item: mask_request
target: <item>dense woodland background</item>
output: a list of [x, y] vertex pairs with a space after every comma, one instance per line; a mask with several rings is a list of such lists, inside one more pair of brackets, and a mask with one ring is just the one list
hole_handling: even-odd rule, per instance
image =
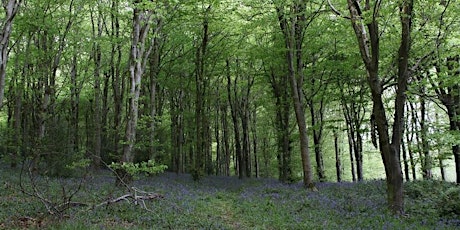
[[[240, 177], [275, 177], [284, 182], [295, 182], [313, 175], [315, 181], [356, 181], [371, 178], [385, 178], [385, 171], [379, 151], [381, 134], [376, 128], [379, 117], [369, 85], [369, 65], [363, 64], [362, 44], [358, 41], [352, 9], [347, 1], [229, 0], [178, 1], [174, 0], [143, 1], [101, 0], [33, 0], [15, 1], [3, 1], [0, 75], [4, 81], [0, 116], [1, 160], [14, 166], [26, 160], [33, 160], [36, 169], [47, 175], [70, 176], [75, 173], [70, 165], [90, 163], [95, 169], [114, 162], [139, 162], [154, 159], [157, 164], [167, 165], [169, 171], [192, 174], [197, 180], [206, 175], [236, 175]], [[386, 116], [387, 130], [400, 133], [400, 163], [405, 180], [437, 178], [459, 182], [460, 104], [459, 2], [451, 0], [362, 1], [356, 12], [363, 26], [378, 25], [379, 30], [369, 43], [379, 40], [376, 71]], [[401, 45], [404, 40], [404, 21], [408, 17], [410, 21], [406, 69], [403, 75], [407, 77], [407, 90], [401, 92], [408, 97], [403, 106], [402, 130], [392, 130], [398, 92], [401, 66]], [[9, 8], [18, 3], [20, 8]], [[352, 6], [358, 2], [348, 1]]]

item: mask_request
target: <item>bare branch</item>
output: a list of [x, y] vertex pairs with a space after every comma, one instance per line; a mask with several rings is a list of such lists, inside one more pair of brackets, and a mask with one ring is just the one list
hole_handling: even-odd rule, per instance
[[345, 16], [333, 6], [330, 0], [327, 0], [328, 4], [330, 8], [336, 15], [346, 19], [352, 19], [348, 16]]

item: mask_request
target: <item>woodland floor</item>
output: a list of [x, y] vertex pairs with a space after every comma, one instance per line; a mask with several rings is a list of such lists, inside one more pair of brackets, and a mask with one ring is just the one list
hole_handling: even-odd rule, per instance
[[[105, 202], [129, 194], [128, 190], [114, 186], [114, 176], [108, 171], [101, 171], [87, 178], [79, 190], [71, 199], [75, 204], [58, 215], [51, 215], [39, 198], [23, 194], [18, 186], [20, 169], [11, 169], [5, 166], [0, 166], [1, 185], [0, 190], [0, 229], [460, 229], [460, 221], [457, 210], [446, 212], [441, 199], [446, 191], [458, 189], [455, 185], [436, 181], [414, 182], [406, 184], [406, 217], [394, 217], [386, 211], [385, 192], [385, 181], [371, 181], [356, 183], [347, 182], [339, 183], [317, 183], [318, 192], [306, 191], [301, 184], [283, 184], [274, 179], [248, 179], [242, 180], [232, 177], [209, 176], [198, 182], [194, 182], [190, 175], [177, 175], [173, 173], [166, 173], [156, 176], [139, 178], [132, 184], [138, 189], [163, 195], [155, 198], [141, 201], [137, 205], [131, 200], [127, 199], [114, 203]], [[74, 178], [58, 179], [48, 179], [39, 177], [36, 184], [42, 196], [56, 205], [62, 201], [64, 187], [66, 191], [65, 197], [69, 197], [70, 192], [76, 189], [78, 180]], [[23, 179], [24, 189], [33, 191], [29, 180]]]

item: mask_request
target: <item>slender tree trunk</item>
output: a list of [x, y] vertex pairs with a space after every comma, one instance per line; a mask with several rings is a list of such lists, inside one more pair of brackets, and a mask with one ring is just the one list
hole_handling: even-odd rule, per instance
[[[13, 136], [12, 145], [14, 146], [11, 151], [10, 160], [10, 166], [14, 168], [20, 162], [21, 158], [21, 153], [25, 155], [24, 149], [23, 140], [25, 125], [23, 125], [24, 119], [28, 115], [23, 115], [24, 104], [26, 104], [26, 100], [25, 95], [27, 91], [25, 87], [28, 67], [28, 60], [24, 60], [24, 62], [19, 62], [19, 58], [15, 60], [14, 68], [18, 73], [18, 77], [12, 79], [11, 87], [14, 88], [11, 90], [12, 96], [12, 109], [13, 117], [12, 126]], [[31, 41], [29, 39], [24, 46], [26, 47], [16, 46], [17, 52], [24, 51], [28, 53]]]
[[197, 48], [196, 46], [195, 75], [196, 84], [195, 111], [195, 117], [196, 131], [195, 135], [196, 139], [195, 146], [194, 167], [192, 173], [194, 180], [200, 180], [204, 176], [205, 164], [207, 149], [207, 118], [206, 111], [207, 101], [206, 97], [207, 83], [207, 78], [205, 75], [205, 60], [209, 39], [209, 21], [208, 14], [212, 8], [210, 4], [204, 13], [201, 42]]
[[[252, 86], [254, 82], [254, 78], [248, 76], [247, 83], [244, 89], [241, 96], [241, 108], [239, 111], [239, 116], [241, 120], [241, 124], [243, 137], [242, 155], [245, 167], [245, 176], [250, 178], [252, 174], [251, 159], [251, 153], [250, 130], [250, 95]], [[238, 75], [240, 67], [237, 64], [238, 71]]]
[[240, 132], [238, 114], [239, 109], [237, 95], [235, 87], [237, 81], [237, 77], [235, 77], [233, 88], [234, 88], [232, 93], [232, 84], [230, 68], [230, 61], [228, 60], [226, 61], [227, 75], [227, 90], [229, 105], [230, 103], [231, 116], [233, 123], [234, 138], [235, 146], [236, 163], [235, 166], [237, 170], [239, 178], [242, 179], [246, 177], [245, 172], [246, 167], [244, 163], [240, 136]]
[[[445, 168], [444, 162], [442, 158], [443, 157], [440, 157], [438, 158], [439, 164], [441, 177], [442, 181], [446, 181], [446, 177]], [[439, 148], [438, 151], [438, 155], [441, 155], [441, 152]]]
[[432, 156], [430, 155], [429, 146], [429, 141], [427, 136], [428, 134], [428, 129], [426, 123], [427, 122], [426, 115], [427, 117], [426, 110], [426, 103], [423, 97], [424, 97], [424, 92], [423, 88], [421, 93], [422, 93], [420, 97], [420, 114], [421, 112], [420, 121], [420, 130], [421, 152], [423, 155], [421, 156], [422, 160], [422, 174], [424, 179], [432, 179]]
[[339, 137], [338, 133], [336, 129], [333, 130], [334, 140], [334, 146], [336, 162], [336, 176], [337, 182], [341, 182], [342, 180], [342, 173], [341, 156], [339, 144]]
[[416, 132], [416, 128], [415, 128], [417, 120], [416, 117], [416, 112], [414, 108], [412, 103], [408, 102], [406, 107], [408, 112], [410, 107], [411, 115], [411, 122], [407, 122], [407, 129], [408, 133], [404, 134], [406, 135], [406, 140], [408, 151], [411, 168], [412, 178], [414, 180], [416, 180], [416, 162], [414, 158], [414, 152], [413, 150], [414, 148], [412, 143], [414, 142], [414, 136]]
[[[324, 111], [323, 100], [320, 101], [319, 109], [316, 109], [313, 99], [310, 99], [309, 104], [311, 119], [311, 124], [313, 128], [313, 138], [314, 148], [316, 163], [316, 169], [318, 177], [321, 182], [325, 181], [326, 179], [324, 164], [322, 149], [322, 145], [323, 121]], [[314, 82], [312, 79], [312, 85]]]
[[305, 1], [300, 1], [292, 6], [293, 15], [285, 15], [283, 10], [279, 7], [275, 10], [277, 10], [280, 27], [285, 39], [286, 55], [286, 60], [289, 72], [288, 78], [289, 80], [291, 91], [291, 96], [293, 101], [297, 124], [299, 132], [301, 157], [302, 161], [303, 177], [304, 186], [315, 190], [315, 186], [313, 182], [313, 174], [311, 168], [311, 164], [308, 135], [304, 108], [305, 108], [303, 100], [303, 80], [304, 82], [303, 69], [304, 65], [302, 56], [303, 52], [302, 47], [304, 32], [304, 26], [306, 25], [305, 8]]
[[150, 98], [148, 107], [150, 108], [149, 114], [150, 116], [150, 134], [149, 132], [150, 140], [150, 159], [154, 159], [156, 154], [155, 151], [155, 146], [156, 134], [155, 130], [156, 124], [156, 106], [157, 84], [157, 80], [160, 70], [160, 62], [161, 52], [160, 48], [161, 42], [161, 31], [163, 26], [163, 22], [160, 18], [156, 20], [155, 29], [151, 31], [153, 32], [152, 37], [153, 35], [152, 53], [149, 62], [150, 71], [149, 74], [149, 82]]
[[348, 128], [347, 131], [349, 152], [351, 168], [352, 180], [354, 183], [357, 179], [356, 178], [354, 159], [353, 145], [353, 139], [352, 134], [350, 128]]
[[171, 95], [171, 100], [170, 104], [171, 108], [170, 110], [171, 122], [171, 132], [172, 154], [172, 170], [178, 173], [184, 173], [183, 160], [183, 146], [184, 142], [183, 133], [183, 103], [184, 92], [179, 88], [178, 92], [174, 92], [174, 95]]
[[[342, 99], [342, 106], [347, 128], [349, 151], [351, 167], [352, 179], [354, 181], [359, 180], [360, 182], [363, 178], [362, 165], [362, 149], [358, 147], [360, 146], [360, 141], [362, 142], [361, 138], [357, 138], [358, 135], [361, 135], [356, 131], [361, 127], [357, 112], [354, 108], [356, 105], [351, 101], [351, 105], [347, 105], [346, 99]], [[356, 161], [356, 166], [354, 165]], [[356, 168], [356, 173], [354, 172]]]
[[13, 20], [17, 13], [22, 2], [22, 0], [2, 0], [2, 6], [4, 9], [5, 14], [0, 23], [2, 26], [0, 29], [0, 111], [3, 106], [3, 99], [4, 95], [6, 74], [6, 70], [8, 59], [8, 48], [10, 36], [12, 32], [12, 28]]
[[275, 122], [277, 150], [277, 155], [279, 176], [279, 180], [286, 183], [288, 182], [292, 182], [293, 180], [291, 165], [291, 157], [292, 149], [291, 145], [292, 141], [290, 128], [291, 129], [290, 117], [291, 113], [291, 103], [289, 103], [289, 86], [288, 78], [284, 76], [279, 77], [275, 74], [273, 68], [270, 74], [270, 82], [275, 99]]
[[70, 117], [71, 115], [70, 122], [70, 142], [72, 149], [76, 154], [79, 150], [79, 115], [80, 87], [77, 81], [77, 75], [78, 77], [77, 69], [78, 65], [76, 52], [72, 60], [71, 75], [71, 100]]
[[402, 155], [403, 159], [404, 169], [404, 173], [405, 179], [406, 181], [410, 181], [409, 168], [409, 160], [407, 158], [407, 153], [404, 140], [404, 137], [402, 137], [401, 144]]
[[[460, 130], [460, 84], [456, 83], [450, 85], [440, 85], [436, 90], [438, 97], [446, 108], [449, 121], [450, 131], [457, 132]], [[455, 55], [457, 56], [447, 58], [447, 68], [449, 73], [449, 77], [458, 77], [460, 73], [458, 67], [460, 60], [460, 55]], [[456, 173], [456, 180], [457, 184], [460, 184], [460, 145], [454, 143], [452, 146], [452, 151], [454, 158]], [[441, 71], [440, 68], [439, 63], [437, 63], [436, 67], [439, 73]]]
[[221, 126], [220, 122], [221, 118], [221, 108], [220, 95], [219, 90], [220, 92], [220, 88], [218, 85], [215, 95], [216, 93], [217, 99], [215, 106], [214, 130], [214, 136], [216, 144], [216, 162], [215, 169], [216, 175], [223, 175], [223, 168], [224, 163], [223, 158], [223, 152], [221, 136]]
[[223, 134], [222, 138], [223, 140], [223, 150], [225, 164], [224, 162], [224, 175], [229, 176], [230, 174], [230, 169], [231, 155], [229, 139], [230, 139], [230, 134], [227, 115], [228, 114], [227, 109], [227, 104], [223, 105], [221, 109], [222, 111], [221, 119]]
[[[92, 167], [95, 169], [99, 168], [101, 160], [102, 138], [102, 124], [101, 89], [101, 63], [102, 53], [101, 48], [97, 41], [98, 39], [102, 37], [103, 24], [102, 13], [100, 10], [97, 10], [97, 18], [95, 22], [93, 16], [92, 18], [93, 37], [95, 41], [93, 45], [94, 75], [94, 110], [93, 116], [94, 131], [92, 141], [93, 139], [93, 150], [91, 154], [92, 163]], [[98, 7], [100, 7], [101, 1], [98, 1]]]
[[123, 111], [122, 109], [123, 105], [123, 101], [125, 89], [125, 80], [121, 78], [122, 70], [121, 66], [122, 56], [122, 45], [114, 38], [118, 38], [122, 35], [120, 34], [119, 11], [119, 0], [112, 0], [111, 11], [110, 10], [111, 20], [111, 37], [117, 42], [111, 43], [110, 64], [111, 85], [113, 94], [112, 96], [114, 108], [113, 115], [113, 124], [111, 128], [113, 135], [113, 142], [111, 142], [111, 151], [118, 153], [120, 152], [120, 141], [121, 137], [119, 133], [119, 129], [122, 125], [121, 123]]
[[250, 150], [249, 129], [249, 117], [247, 109], [247, 102], [248, 104], [246, 97], [241, 100], [243, 101], [241, 110], [239, 111], [243, 114], [240, 114], [242, 131], [243, 136], [242, 138], [243, 142], [242, 149], [242, 156], [244, 163], [245, 167], [244, 168], [244, 173], [246, 177], [251, 177], [251, 169], [250, 164], [251, 166], [250, 155]]
[[256, 125], [257, 115], [255, 111], [253, 111], [251, 117], [252, 124], [251, 128], [252, 138], [252, 144], [254, 160], [254, 169], [255, 177], [258, 178], [260, 177], [259, 166], [258, 146], [258, 142]]

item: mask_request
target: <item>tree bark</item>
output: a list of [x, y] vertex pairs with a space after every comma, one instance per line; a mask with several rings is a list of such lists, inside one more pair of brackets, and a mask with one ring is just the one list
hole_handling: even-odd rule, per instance
[[[139, 105], [139, 101], [141, 86], [141, 79], [143, 75], [148, 57], [151, 49], [145, 50], [146, 40], [150, 27], [149, 19], [150, 20], [152, 13], [135, 7], [133, 14], [133, 24], [130, 60], [129, 72], [130, 74], [130, 91], [129, 106], [123, 146], [123, 153], [121, 159], [121, 163], [129, 163], [134, 161], [135, 152], [134, 151], [134, 146], [136, 142], [136, 131], [138, 119]], [[127, 172], [120, 170], [117, 177], [116, 184], [131, 182], [131, 176], [127, 174]]]
[[[316, 169], [319, 181], [323, 182], [327, 180], [326, 179], [324, 164], [322, 149], [322, 140], [324, 112], [324, 106], [323, 103], [325, 102], [321, 99], [319, 103], [319, 108], [316, 109], [314, 101], [312, 97], [309, 102], [310, 113], [311, 117], [311, 124], [313, 128], [313, 138], [314, 148], [316, 163]], [[312, 80], [312, 84], [314, 85], [314, 80]]]
[[12, 32], [12, 27], [13, 21], [17, 13], [22, 2], [22, 0], [3, 0], [2, 3], [2, 7], [4, 8], [5, 14], [4, 18], [0, 22], [2, 25], [0, 32], [0, 110], [2, 109], [3, 105], [4, 92], [5, 88], [6, 70], [8, 59], [9, 40]]

